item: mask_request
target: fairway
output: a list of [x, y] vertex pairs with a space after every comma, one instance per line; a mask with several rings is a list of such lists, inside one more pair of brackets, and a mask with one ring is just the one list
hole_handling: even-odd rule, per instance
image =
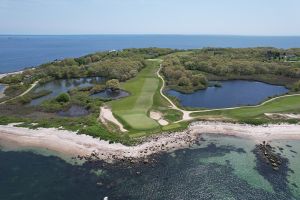
[[147, 67], [140, 72], [136, 77], [126, 82], [121, 85], [122, 89], [128, 91], [131, 95], [126, 98], [111, 102], [109, 104], [112, 108], [113, 114], [119, 118], [124, 124], [124, 125], [136, 130], [147, 130], [159, 127], [159, 124], [154, 120], [148, 117], [148, 112], [151, 108], [153, 104], [153, 98], [155, 94], [159, 87], [159, 80], [156, 76], [156, 72], [159, 67], [159, 62], [148, 62]]

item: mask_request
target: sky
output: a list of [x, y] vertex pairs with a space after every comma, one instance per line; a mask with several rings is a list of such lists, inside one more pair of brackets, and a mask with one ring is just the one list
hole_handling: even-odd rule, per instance
[[79, 34], [197, 34], [206, 35], [210, 34], [217, 35], [252, 35], [283, 36], [285, 35], [300, 36], [300, 0], [0, 0], [0, 34], [58, 35]]

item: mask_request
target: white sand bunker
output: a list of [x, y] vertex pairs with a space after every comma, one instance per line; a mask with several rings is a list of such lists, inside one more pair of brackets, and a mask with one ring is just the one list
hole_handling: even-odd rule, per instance
[[127, 132], [127, 131], [119, 121], [114, 117], [110, 108], [105, 106], [104, 107], [100, 107], [100, 113], [99, 117], [100, 121], [104, 124], [107, 124], [107, 120], [108, 121], [118, 126], [121, 132]]
[[265, 113], [266, 116], [272, 119], [300, 119], [300, 114], [291, 114], [293, 113], [289, 114], [273, 113]]
[[169, 122], [164, 119], [163, 118], [162, 113], [153, 111], [151, 111], [150, 114], [150, 118], [154, 119], [154, 120], [158, 121], [159, 124], [163, 126], [165, 126], [169, 124]]

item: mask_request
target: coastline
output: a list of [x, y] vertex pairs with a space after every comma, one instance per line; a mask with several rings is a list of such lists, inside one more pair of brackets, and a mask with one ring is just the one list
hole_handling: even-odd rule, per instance
[[[25, 71], [23, 70], [19, 71], [13, 72], [4, 73], [0, 74], [0, 79], [1, 79], [7, 76], [12, 75], [21, 74]], [[32, 69], [34, 69], [33, 67]]]
[[110, 163], [119, 160], [128, 160], [132, 162], [140, 160], [145, 160], [149, 156], [157, 153], [170, 152], [180, 149], [188, 148], [197, 141], [202, 134], [213, 134], [224, 135], [248, 138], [258, 143], [263, 141], [282, 140], [300, 140], [300, 124], [276, 124], [260, 126], [255, 126], [243, 124], [238, 124], [219, 122], [206, 122], [198, 121], [191, 124], [185, 131], [172, 133], [165, 133], [144, 139], [142, 143], [135, 146], [128, 146], [118, 143], [111, 144], [107, 141], [95, 138], [85, 135], [80, 135], [74, 132], [52, 128], [29, 129], [27, 128], [15, 127], [16, 124], [4, 125], [0, 125], [0, 146], [11, 151], [16, 150], [32, 148], [37, 148], [49, 150], [53, 152], [57, 152], [57, 156], [62, 157], [62, 155], [72, 157], [87, 157], [93, 155], [97, 155], [92, 159], [98, 159]]

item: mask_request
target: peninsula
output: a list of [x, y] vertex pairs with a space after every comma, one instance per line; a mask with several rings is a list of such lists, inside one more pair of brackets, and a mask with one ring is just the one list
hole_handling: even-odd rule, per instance
[[[154, 153], [174, 150], [187, 147], [205, 133], [230, 135], [249, 138], [259, 142], [280, 139], [300, 139], [300, 62], [294, 62], [300, 58], [300, 49], [252, 48], [239, 49], [215, 48], [208, 48], [193, 50], [182, 50], [155, 48], [147, 48], [95, 53], [78, 58], [71, 58], [44, 64], [38, 67], [11, 74], [1, 75], [0, 83], [4, 86], [0, 101], [0, 143], [7, 148], [43, 148], [73, 156], [81, 156], [90, 155], [96, 152], [99, 158], [108, 162], [118, 159], [130, 158], [131, 159], [144, 158]], [[229, 86], [229, 89], [218, 102], [229, 101], [231, 107], [218, 107], [184, 106], [181, 99], [199, 92], [204, 93], [210, 90], [221, 92]], [[234, 85], [246, 94], [257, 97], [246, 104], [238, 101], [232, 101], [230, 87]], [[252, 84], [264, 84], [264, 91], [259, 93]], [[175, 96], [168, 91], [174, 91], [179, 96]], [[239, 88], [247, 81], [246, 88]], [[194, 100], [201, 101], [202, 99], [193, 96]], [[246, 97], [240, 96], [240, 100]], [[266, 93], [271, 96], [262, 95]]]

